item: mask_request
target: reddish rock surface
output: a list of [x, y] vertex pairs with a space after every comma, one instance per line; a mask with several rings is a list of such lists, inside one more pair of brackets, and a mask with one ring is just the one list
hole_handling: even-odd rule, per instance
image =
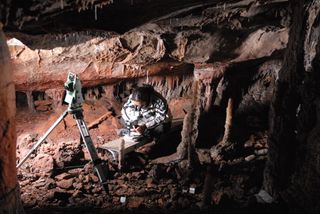
[[[45, 209], [49, 206], [59, 209], [71, 208], [75, 210], [83, 205], [105, 211], [145, 211], [157, 213], [160, 209], [166, 213], [186, 210], [199, 211], [207, 206], [214, 206], [214, 212], [238, 211], [243, 205], [250, 207], [261, 187], [263, 178], [263, 170], [269, 148], [267, 141], [268, 111], [280, 69], [283, 65], [282, 55], [287, 45], [289, 32], [287, 1], [278, 0], [268, 1], [253, 1], [236, 1], [220, 4], [205, 1], [196, 3], [177, 11], [167, 14], [122, 34], [91, 30], [85, 30], [63, 34], [31, 35], [19, 33], [7, 33], [9, 46], [14, 67], [14, 80], [18, 91], [26, 94], [30, 112], [25, 109], [19, 109], [17, 120], [18, 143], [17, 148], [19, 160], [60, 115], [66, 107], [60, 105], [63, 95], [63, 84], [69, 71], [79, 74], [84, 87], [85, 102], [83, 106], [86, 124], [91, 124], [90, 133], [96, 147], [116, 137], [116, 129], [120, 128], [119, 111], [133, 88], [144, 83], [149, 83], [168, 99], [170, 108], [175, 119], [182, 119], [192, 108], [193, 95], [191, 86], [195, 78], [200, 84], [199, 108], [202, 114], [199, 120], [199, 133], [194, 153], [195, 165], [188, 167], [190, 158], [162, 164], [154, 160], [169, 160], [181, 139], [181, 126], [161, 144], [133, 152], [126, 157], [124, 170], [120, 172], [108, 153], [99, 150], [99, 156], [108, 163], [110, 173], [108, 178], [109, 194], [104, 193], [92, 168], [87, 150], [79, 141], [79, 132], [73, 118], [69, 114], [22, 167], [19, 172], [19, 177], [24, 205], [30, 210]], [[220, 154], [224, 158], [213, 164], [214, 155], [210, 149], [222, 139], [226, 102], [229, 98], [233, 98], [235, 104], [233, 134], [233, 143]], [[307, 160], [308, 165], [318, 158], [315, 147], [317, 128], [301, 133], [301, 137], [312, 134], [306, 148], [312, 160]], [[310, 38], [305, 40], [305, 48], [311, 52], [305, 56], [305, 68], [310, 72], [318, 50]], [[313, 168], [304, 182], [298, 171], [295, 180], [309, 191], [308, 182], [317, 184], [312, 176]], [[317, 35], [317, 29], [306, 30], [308, 36]], [[316, 18], [310, 15], [308, 23], [314, 27]], [[196, 131], [185, 134], [184, 138], [192, 137]], [[317, 3], [313, 7], [314, 14], [318, 14]], [[107, 114], [103, 121], [96, 120]], [[21, 102], [21, 106], [26, 106], [26, 102]]]
[[[98, 178], [94, 174], [86, 148], [79, 150], [79, 133], [77, 127], [72, 123], [73, 119], [69, 117], [69, 122], [64, 123], [59, 132], [55, 130], [45, 143], [40, 146], [35, 155], [30, 157], [19, 170], [19, 178], [22, 189], [22, 197], [25, 207], [29, 210], [40, 210], [50, 204], [55, 209], [63, 209], [67, 206], [76, 209], [83, 204], [105, 210], [117, 210], [126, 209], [130, 210], [149, 209], [149, 213], [156, 213], [161, 209], [171, 213], [176, 210], [199, 209], [197, 204], [203, 200], [202, 187], [205, 178], [202, 167], [211, 162], [209, 149], [201, 149], [196, 152], [203, 165], [198, 168], [191, 177], [185, 175], [185, 162], [164, 164], [152, 164], [152, 158], [147, 156], [152, 155], [152, 150], [146, 153], [135, 152], [126, 157], [125, 171], [118, 171], [109, 154], [99, 151], [99, 156], [104, 160], [109, 160], [110, 176], [108, 180], [110, 193], [105, 194], [100, 186]], [[256, 165], [264, 162], [266, 155], [262, 153], [260, 158], [256, 158], [245, 162], [244, 157], [250, 155], [256, 156], [255, 152], [266, 148], [266, 132], [259, 135], [252, 135], [250, 143], [246, 143], [245, 152], [234, 154], [234, 158], [225, 163], [223, 170], [229, 171], [234, 167], [240, 167], [242, 171], [234, 174], [226, 180], [225, 174], [220, 176], [213, 192], [211, 203], [219, 205], [227, 198], [244, 197], [243, 192], [233, 192], [249, 182], [249, 177], [243, 178], [244, 173], [251, 169], [254, 177], [258, 171], [262, 172], [263, 167], [251, 168]], [[26, 149], [27, 145], [31, 144], [42, 135], [45, 129], [44, 125], [49, 126], [52, 120], [47, 118], [57, 118], [60, 113], [42, 113], [30, 114], [26, 112], [20, 111], [17, 116], [18, 123], [17, 130], [21, 137], [21, 147], [18, 147], [18, 153], [21, 159], [21, 149]], [[114, 139], [118, 121], [117, 116], [112, 116], [101, 123], [96, 127], [89, 130], [95, 145], [98, 146], [110, 139]], [[177, 119], [185, 114], [182, 108], [189, 109], [190, 99], [173, 100], [170, 105]], [[84, 116], [92, 121], [98, 117], [97, 112], [103, 112], [107, 110], [102, 106], [85, 103], [84, 107], [85, 111]], [[230, 181], [235, 182], [234, 189], [224, 187]], [[252, 185], [245, 188], [253, 192], [259, 187]], [[243, 161], [233, 166], [241, 156]], [[196, 189], [195, 193], [188, 191], [191, 187]], [[125, 202], [120, 201], [120, 197], [125, 197]], [[33, 133], [31, 136], [25, 133]], [[32, 122], [27, 126], [28, 121]], [[175, 142], [166, 142], [170, 144]], [[220, 194], [224, 196], [215, 196]]]
[[0, 77], [0, 104], [1, 108], [0, 113], [0, 213], [23, 213], [23, 210], [20, 199], [19, 185], [17, 180], [16, 161], [16, 126], [15, 115], [16, 111], [15, 100], [15, 90], [13, 80], [13, 73], [11, 67], [9, 53], [2, 30], [2, 24], [0, 21]]
[[[43, 91], [49, 89], [60, 88], [69, 71], [79, 74], [85, 86], [96, 86], [100, 84], [113, 83], [120, 80], [158, 74], [187, 72], [191, 68], [186, 67], [186, 63], [194, 64], [199, 63], [225, 62], [232, 63], [267, 57], [285, 48], [288, 40], [288, 29], [282, 21], [285, 17], [279, 17], [278, 24], [270, 25], [263, 23], [258, 24], [254, 22], [240, 23], [259, 15], [262, 9], [268, 6], [273, 9], [272, 14], [276, 9], [277, 2], [271, 2], [265, 5], [253, 4], [244, 1], [236, 5], [225, 5], [224, 11], [219, 10], [220, 6], [213, 6], [203, 9], [202, 15], [190, 16], [179, 18], [171, 18], [176, 15], [173, 13], [131, 30], [121, 35], [109, 32], [96, 31], [87, 31], [77, 32], [61, 35], [45, 35], [33, 36], [16, 33], [7, 34], [9, 46], [14, 67], [14, 79], [17, 89], [22, 91], [35, 90]], [[246, 7], [255, 12], [248, 12]], [[193, 13], [191, 7], [189, 13]]]

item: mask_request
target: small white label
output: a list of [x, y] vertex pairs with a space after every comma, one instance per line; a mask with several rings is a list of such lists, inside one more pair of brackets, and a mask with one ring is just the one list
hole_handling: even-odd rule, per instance
[[121, 203], [125, 203], [126, 201], [126, 197], [122, 197], [124, 196], [120, 197], [120, 201]]
[[195, 194], [195, 188], [194, 187], [190, 187], [189, 190], [190, 195], [191, 194]]

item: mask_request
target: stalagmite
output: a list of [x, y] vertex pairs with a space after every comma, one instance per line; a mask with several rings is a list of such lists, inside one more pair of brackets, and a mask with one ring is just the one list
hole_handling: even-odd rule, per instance
[[190, 110], [187, 112], [185, 111], [186, 114], [183, 121], [183, 125], [181, 133], [181, 141], [177, 148], [177, 152], [171, 155], [159, 158], [153, 161], [153, 163], [166, 163], [179, 160], [187, 159], [188, 167], [192, 168], [194, 162], [198, 161], [195, 150], [195, 146], [198, 135], [198, 123], [200, 115], [200, 110], [201, 88], [202, 86], [199, 80], [194, 80], [192, 85], [193, 89], [192, 105]]
[[[195, 160], [195, 148], [196, 140], [198, 136], [198, 123], [200, 115], [200, 94], [201, 90], [200, 87], [200, 83], [197, 79], [193, 84], [193, 92], [192, 107], [189, 119], [187, 122], [190, 123], [190, 129], [188, 135], [189, 140], [187, 141], [188, 143], [188, 164], [190, 168]], [[184, 137], [188, 137], [186, 136], [181, 136]]]
[[232, 98], [229, 98], [228, 101], [228, 105], [226, 111], [226, 115], [225, 128], [223, 140], [223, 144], [225, 144], [229, 142], [230, 142], [231, 134], [232, 123], [233, 111], [233, 102]]
[[210, 153], [211, 153], [211, 157], [214, 161], [218, 161], [224, 158], [223, 157], [222, 153], [229, 147], [232, 146], [231, 138], [232, 134], [231, 130], [232, 126], [233, 108], [233, 102], [232, 98], [229, 98], [228, 100], [228, 104], [226, 110], [226, 114], [225, 127], [223, 139], [216, 145], [212, 147]]
[[0, 116], [0, 213], [23, 213], [23, 210], [20, 197], [19, 185], [17, 181], [16, 160], [16, 141], [15, 118], [15, 91], [12, 79], [12, 71], [10, 67], [10, 61], [8, 48], [6, 44], [6, 40], [2, 31], [2, 24], [0, 23], [0, 97], [0, 109], [1, 107]]

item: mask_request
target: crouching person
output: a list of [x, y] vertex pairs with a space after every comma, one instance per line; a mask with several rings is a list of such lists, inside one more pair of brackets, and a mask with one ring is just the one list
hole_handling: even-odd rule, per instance
[[164, 134], [170, 130], [172, 118], [166, 99], [157, 92], [150, 86], [146, 85], [144, 86], [136, 88], [129, 97], [127, 101], [123, 106], [121, 111], [122, 121], [125, 127], [125, 128], [120, 131], [119, 135], [132, 140], [137, 141], [156, 141]]

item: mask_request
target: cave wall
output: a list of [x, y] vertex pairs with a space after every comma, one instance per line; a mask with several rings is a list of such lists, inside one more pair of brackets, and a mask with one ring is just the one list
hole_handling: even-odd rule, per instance
[[[14, 32], [7, 32], [8, 42], [14, 66], [14, 79], [17, 90], [26, 94], [27, 100], [40, 101], [46, 97], [54, 100], [52, 106], [58, 105], [63, 95], [63, 84], [69, 71], [79, 74], [84, 86], [86, 99], [99, 99], [101, 94], [109, 98], [120, 98], [120, 103], [126, 99], [133, 85], [150, 83], [174, 105], [177, 98], [190, 98], [193, 76], [204, 85], [201, 92], [202, 112], [209, 112], [211, 108], [218, 106], [224, 111], [229, 97], [235, 98], [235, 112], [239, 122], [246, 120], [245, 125], [255, 128], [250, 117], [254, 114], [260, 119], [264, 116], [264, 124], [271, 103], [269, 146], [268, 160], [264, 176], [264, 187], [276, 200], [281, 198], [300, 210], [310, 213], [320, 213], [317, 203], [319, 182], [314, 175], [318, 175], [320, 165], [318, 140], [319, 94], [319, 77], [317, 73], [319, 56], [319, 3], [315, 1], [292, 1], [288, 10], [288, 1], [282, 0], [273, 1], [235, 1], [228, 4], [216, 4], [210, 1], [197, 4], [193, 1], [189, 1], [188, 7], [182, 8], [177, 5], [176, 11], [162, 16], [157, 15], [153, 20], [133, 29], [126, 27], [127, 32], [123, 34], [111, 32], [88, 29], [89, 22], [82, 29], [79, 23], [76, 29], [66, 25], [67, 33], [61, 34], [31, 35]], [[211, 146], [220, 136], [202, 136], [201, 128], [198, 141], [208, 141]], [[199, 122], [207, 128], [206, 124], [221, 121], [213, 116]], [[290, 33], [288, 25], [291, 11], [293, 13]], [[288, 42], [288, 47], [283, 62], [282, 57]], [[43, 106], [48, 104], [44, 101], [41, 108], [45, 110], [51, 110]], [[224, 130], [218, 127], [217, 133], [221, 134]], [[55, 20], [63, 20], [63, 15]], [[180, 111], [177, 115], [184, 116]], [[32, 29], [34, 23], [28, 26]], [[97, 23], [96, 28], [102, 24]]]
[[320, 11], [320, 5], [319, 1], [306, 1], [304, 8], [305, 12], [304, 27], [305, 36], [303, 46], [303, 59], [299, 60], [300, 66], [303, 66], [304, 75], [300, 87], [299, 94], [301, 98], [301, 103], [298, 110], [297, 125], [297, 133], [296, 137], [297, 143], [297, 164], [292, 177], [292, 183], [286, 193], [289, 199], [301, 208], [309, 213], [320, 213], [320, 208], [318, 201], [320, 194], [316, 190], [320, 189], [319, 173], [320, 165], [320, 158], [319, 135], [320, 131], [319, 127], [320, 123], [319, 112], [320, 102], [319, 104], [320, 92], [319, 63], [320, 39], [319, 35], [320, 31], [319, 19]]
[[2, 25], [0, 22], [0, 73], [1, 77], [0, 82], [0, 104], [1, 108], [0, 115], [0, 213], [24, 213], [20, 199], [19, 185], [17, 181], [17, 173], [15, 165], [16, 163], [16, 143], [15, 120], [15, 93], [14, 84], [12, 78], [12, 70], [10, 64], [10, 57], [5, 37], [2, 31]]
[[[105, 97], [112, 101], [118, 112], [121, 105], [125, 100], [135, 84], [150, 83], [169, 100], [169, 104], [176, 117], [184, 117], [184, 111], [190, 103], [191, 88], [193, 77], [201, 82], [201, 111], [210, 114], [211, 109], [217, 107], [224, 112], [226, 107], [226, 102], [230, 97], [235, 99], [235, 111], [239, 121], [246, 121], [236, 125], [243, 128], [239, 133], [243, 132], [244, 127], [253, 126], [266, 129], [267, 116], [263, 116], [262, 124], [252, 124], [253, 120], [260, 119], [260, 115], [267, 115], [272, 94], [283, 52], [286, 47], [288, 39], [288, 23], [290, 19], [287, 0], [275, 0], [261, 3], [261, 1], [235, 1], [227, 4], [211, 1], [194, 4], [187, 4], [183, 7], [160, 17], [155, 16], [153, 20], [122, 34], [107, 31], [72, 28], [68, 33], [57, 33], [53, 32], [39, 35], [31, 35], [18, 32], [7, 32], [8, 42], [14, 69], [14, 79], [17, 91], [26, 95], [30, 111], [49, 111], [56, 108], [61, 102], [64, 90], [62, 86], [69, 71], [79, 74], [84, 90], [85, 100], [95, 100]], [[200, 130], [199, 141], [206, 141], [210, 145], [214, 144], [223, 131], [224, 113], [219, 116], [215, 115], [206, 115], [201, 124], [211, 124], [217, 136], [208, 135], [203, 137]], [[247, 116], [253, 113], [257, 116], [253, 119], [247, 120]]]
[[[237, 66], [243, 62], [255, 63], [258, 58], [260, 63], [279, 57], [286, 46], [288, 38], [288, 19], [287, 1], [274, 0], [263, 4], [253, 1], [242, 1], [225, 4], [210, 1], [198, 3], [191, 1], [183, 7], [177, 3], [175, 12], [167, 11], [166, 15], [159, 17], [155, 14], [153, 20], [122, 34], [106, 31], [87, 29], [83, 25], [83, 30], [75, 28], [64, 34], [50, 33], [33, 36], [19, 32], [7, 32], [8, 42], [14, 69], [14, 79], [17, 92], [26, 94], [28, 103], [30, 109], [49, 110], [59, 105], [63, 95], [63, 84], [69, 71], [79, 74], [84, 88], [89, 90], [88, 98], [95, 87], [107, 87], [118, 84], [124, 81], [133, 82], [140, 78], [139, 82], [146, 82], [146, 78], [154, 78], [153, 85], [170, 99], [174, 97], [178, 98], [190, 96], [188, 86], [179, 87], [182, 80], [194, 71], [194, 66], [212, 66], [210, 81], [204, 80], [206, 94], [212, 97], [219, 80], [224, 74], [215, 70], [226, 71], [230, 65], [237, 74]], [[43, 101], [34, 96], [35, 93], [43, 93], [50, 101]], [[207, 111], [213, 101], [214, 97], [205, 103]], [[132, 7], [139, 7], [140, 1]], [[266, 23], [264, 19], [266, 16], [270, 22]], [[152, 1], [150, 7], [158, 1]], [[42, 25], [41, 20], [37, 24]], [[173, 82], [173, 88], [169, 85]], [[167, 85], [161, 82], [168, 82]], [[82, 14], [78, 14], [79, 19]]]
[[293, 17], [292, 26], [289, 35], [288, 49], [285, 55], [282, 69], [280, 70], [275, 93], [271, 108], [270, 132], [268, 141], [269, 145], [269, 157], [265, 170], [264, 187], [273, 195], [275, 199], [282, 199], [288, 202], [290, 208], [293, 213], [320, 213], [320, 206], [318, 205], [320, 181], [318, 180], [320, 167], [319, 150], [319, 38], [319, 7], [320, 5], [318, 1], [292, 1], [291, 5], [293, 12]]

